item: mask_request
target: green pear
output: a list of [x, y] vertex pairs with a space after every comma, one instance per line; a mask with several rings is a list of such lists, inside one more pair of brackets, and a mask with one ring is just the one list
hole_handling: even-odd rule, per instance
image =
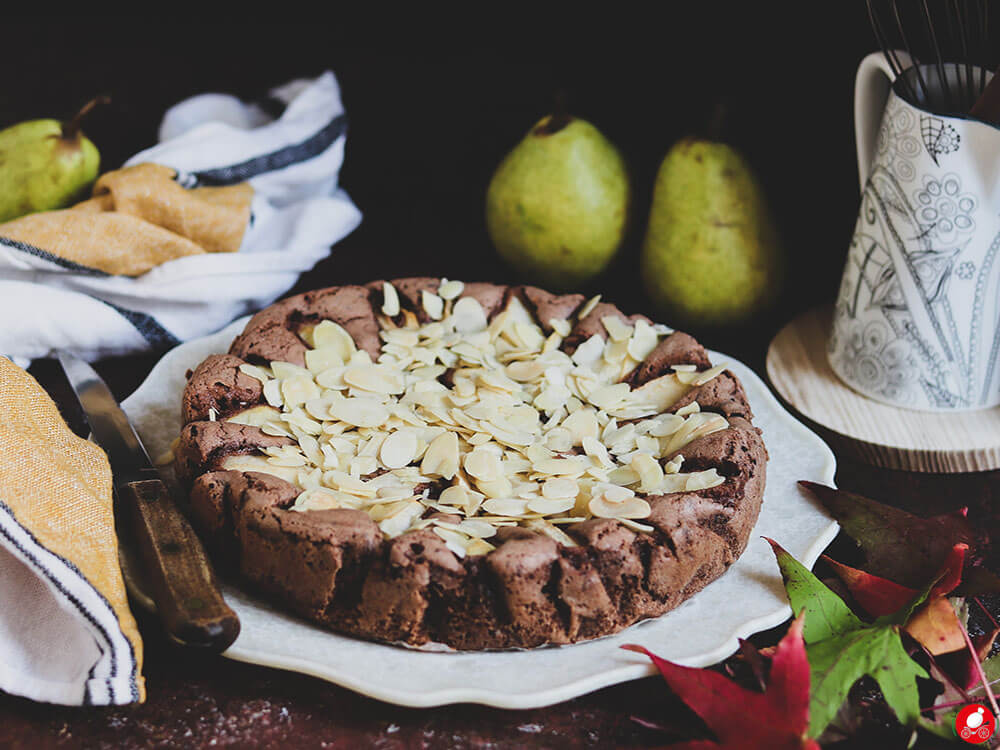
[[53, 119], [44, 119], [22, 122], [0, 131], [0, 223], [34, 212], [66, 207], [82, 197], [98, 175], [100, 160], [98, 149], [80, 130], [81, 120], [100, 100], [89, 102], [70, 122], [62, 123]]
[[591, 279], [606, 269], [625, 238], [630, 192], [625, 164], [618, 150], [589, 122], [566, 115], [550, 115], [541, 119], [500, 163], [489, 184], [486, 201], [486, 221], [490, 236], [501, 256], [531, 280], [556, 288], [573, 288]]
[[776, 297], [781, 283], [782, 255], [774, 225], [762, 191], [744, 158], [729, 145], [689, 137], [677, 143], [665, 156], [656, 177], [648, 226], [641, 253], [641, 269], [647, 292], [671, 322], [704, 326], [744, 323]]

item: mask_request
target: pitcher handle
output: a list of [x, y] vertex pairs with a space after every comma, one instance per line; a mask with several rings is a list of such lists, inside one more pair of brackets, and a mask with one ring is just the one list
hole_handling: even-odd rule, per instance
[[[856, 73], [854, 106], [855, 124], [855, 131], [860, 188], [863, 193], [867, 182], [874, 157], [881, 117], [888, 97], [891, 85], [895, 78], [892, 68], [882, 51], [868, 54], [861, 62]], [[904, 68], [911, 66], [911, 59], [904, 51], [895, 51], [895, 55]]]

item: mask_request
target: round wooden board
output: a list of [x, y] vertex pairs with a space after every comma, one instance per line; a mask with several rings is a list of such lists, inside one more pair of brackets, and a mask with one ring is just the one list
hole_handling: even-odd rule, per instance
[[828, 440], [869, 464], [885, 468], [923, 472], [948, 473], [987, 471], [1000, 468], [1000, 407], [985, 410], [948, 413], [906, 410], [879, 403], [859, 394], [839, 380], [827, 362], [826, 346], [832, 313], [831, 308], [818, 308], [801, 315], [783, 328], [770, 344], [766, 363], [767, 373], [774, 387], [784, 400], [804, 416], [826, 430]]

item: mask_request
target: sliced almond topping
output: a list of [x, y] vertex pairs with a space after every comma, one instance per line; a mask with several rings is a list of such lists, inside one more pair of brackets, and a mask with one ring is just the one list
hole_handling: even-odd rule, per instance
[[335, 402], [331, 404], [329, 412], [331, 417], [359, 427], [377, 427], [383, 424], [389, 417], [389, 410], [379, 402], [369, 399], [354, 398]]
[[527, 509], [527, 501], [519, 498], [503, 497], [487, 499], [482, 505], [483, 509], [500, 516], [506, 516], [517, 517], [525, 514]]
[[642, 319], [635, 323], [634, 331], [629, 341], [628, 353], [632, 358], [638, 362], [644, 361], [649, 354], [655, 349], [658, 343], [658, 336], [654, 329]]
[[261, 367], [246, 363], [239, 365], [239, 371], [258, 380], [262, 383], [266, 384], [271, 377], [271, 372]]
[[604, 518], [634, 519], [648, 517], [651, 512], [651, 508], [646, 500], [634, 496], [621, 502], [612, 502], [608, 500], [607, 495], [602, 495], [592, 499], [587, 506], [594, 516]]
[[485, 540], [476, 538], [477, 539], [472, 539], [466, 548], [466, 553], [471, 556], [485, 555], [497, 548]]
[[339, 325], [329, 320], [323, 320], [313, 328], [312, 335], [315, 349], [332, 348], [338, 351], [341, 360], [346, 362], [350, 360], [353, 355], [357, 350], [353, 340], [349, 333]]
[[435, 526], [432, 530], [435, 534], [445, 541], [446, 546], [455, 554], [460, 558], [464, 558], [466, 554], [466, 545], [470, 540], [462, 534], [450, 529], [439, 526]]
[[379, 457], [385, 467], [392, 469], [402, 468], [412, 462], [416, 456], [418, 444], [416, 435], [408, 430], [397, 430], [386, 437], [380, 446]]
[[276, 418], [280, 412], [273, 407], [261, 405], [244, 410], [226, 419], [226, 421], [234, 423], [260, 427]]
[[361, 364], [347, 367], [343, 374], [344, 381], [350, 385], [372, 393], [387, 395], [399, 395], [405, 391], [405, 381], [399, 373], [393, 371], [385, 365]]
[[292, 409], [320, 396], [320, 391], [310, 374], [298, 374], [281, 381], [281, 391], [283, 404], [286, 409]]
[[452, 315], [456, 331], [467, 334], [475, 333], [486, 330], [488, 323], [486, 315], [477, 299], [470, 297], [464, 297], [456, 301], [453, 308]]
[[480, 480], [489, 481], [500, 479], [503, 475], [503, 470], [498, 456], [493, 451], [487, 450], [485, 446], [477, 446], [465, 457], [464, 467], [468, 474]]
[[[304, 490], [293, 507], [298, 510], [344, 507], [364, 508], [389, 537], [417, 528], [432, 528], [456, 554], [487, 554], [494, 546], [485, 541], [503, 525], [527, 525], [569, 547], [575, 542], [554, 524], [574, 524], [592, 516], [618, 518], [635, 530], [652, 530], [632, 520], [649, 514], [648, 502], [634, 493], [699, 491], [725, 481], [715, 470], [682, 474], [680, 453], [662, 466], [659, 460], [695, 439], [729, 425], [720, 415], [700, 413], [696, 402], [671, 415], [665, 411], [691, 389], [724, 371], [722, 366], [701, 372], [682, 366], [634, 390], [623, 380], [671, 330], [640, 321], [633, 326], [614, 315], [601, 318], [606, 337], [597, 333], [581, 343], [571, 356], [558, 348], [572, 331], [572, 321], [552, 318], [548, 337], [518, 297], [511, 294], [503, 311], [490, 321], [479, 301], [463, 295], [464, 283], [442, 279], [436, 294], [421, 291], [421, 304], [431, 321], [422, 325], [412, 311], [403, 310], [397, 290], [385, 282], [380, 322], [383, 346], [377, 361], [356, 346], [346, 330], [330, 320], [298, 331], [306, 345], [305, 368], [277, 360], [268, 367], [244, 364], [240, 371], [263, 384], [265, 403], [229, 418], [233, 422], [256, 425], [267, 434], [292, 438], [298, 445], [267, 448], [262, 455], [234, 457], [231, 465], [281, 476]], [[462, 522], [422, 518], [428, 509], [463, 518]], [[579, 308], [576, 320], [587, 315], [599, 302], [598, 296]], [[427, 487], [443, 479], [453, 482], [435, 497]]]
[[263, 456], [251, 455], [233, 455], [224, 459], [221, 465], [222, 470], [266, 473], [278, 477], [298, 486], [298, 472], [295, 467], [283, 467], [272, 464]]
[[443, 301], [441, 297], [426, 290], [421, 290], [421, 298], [422, 306], [427, 315], [434, 320], [439, 320], [443, 317], [444, 308]]
[[658, 461], [649, 455], [640, 453], [633, 456], [630, 466], [639, 477], [641, 483], [638, 491], [646, 493], [655, 492], [662, 481], [664, 474], [663, 470]]
[[566, 337], [571, 333], [572, 327], [569, 321], [565, 319], [557, 319], [553, 318], [548, 321], [554, 332], [564, 339]]
[[424, 507], [420, 502], [412, 501], [403, 501], [391, 510], [390, 514], [382, 518], [379, 522], [379, 527], [387, 537], [393, 538], [407, 531], [410, 527], [424, 512]]
[[534, 498], [527, 501], [527, 509], [532, 512], [542, 515], [549, 515], [561, 513], [568, 511], [575, 507], [576, 501], [575, 496], [568, 498]]
[[587, 301], [579, 310], [576, 318], [581, 319], [587, 316], [596, 306], [601, 300], [602, 295], [596, 295]]
[[457, 280], [449, 280], [445, 278], [442, 279], [437, 292], [442, 299], [448, 301], [453, 300], [463, 293], [464, 289], [464, 283]]
[[524, 522], [524, 526], [533, 530], [538, 531], [566, 547], [574, 547], [578, 546], [574, 539], [559, 528], [546, 520], [540, 519], [534, 519]]
[[633, 327], [629, 325], [616, 316], [603, 316], [601, 321], [608, 333], [612, 341], [617, 342], [626, 341], [633, 335]]
[[270, 406], [275, 407], [281, 407], [283, 403], [281, 392], [281, 384], [279, 380], [270, 380], [263, 385], [263, 395]]
[[383, 282], [383, 304], [381, 310], [383, 314], [391, 318], [400, 314], [400, 304], [397, 291], [394, 286], [387, 282]]
[[433, 476], [440, 476], [447, 479], [454, 477], [459, 467], [459, 446], [457, 434], [451, 432], [444, 432], [430, 442], [421, 463], [421, 472], [426, 475]]
[[544, 497], [550, 499], [556, 499], [575, 498], [579, 491], [577, 481], [567, 478], [552, 478], [545, 481], [542, 485], [541, 492]]

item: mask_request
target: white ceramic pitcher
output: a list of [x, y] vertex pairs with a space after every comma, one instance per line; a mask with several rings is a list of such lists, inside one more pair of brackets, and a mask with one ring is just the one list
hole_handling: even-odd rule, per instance
[[[972, 119], [937, 114], [909, 103], [881, 52], [862, 60], [855, 82], [855, 123], [862, 201], [835, 309], [828, 354], [831, 367], [844, 382], [868, 397], [897, 406], [925, 410], [957, 410], [987, 408], [1000, 404], [1000, 221], [1000, 129]], [[923, 66], [924, 79], [931, 80], [934, 74]], [[912, 67], [902, 75], [915, 76]]]

